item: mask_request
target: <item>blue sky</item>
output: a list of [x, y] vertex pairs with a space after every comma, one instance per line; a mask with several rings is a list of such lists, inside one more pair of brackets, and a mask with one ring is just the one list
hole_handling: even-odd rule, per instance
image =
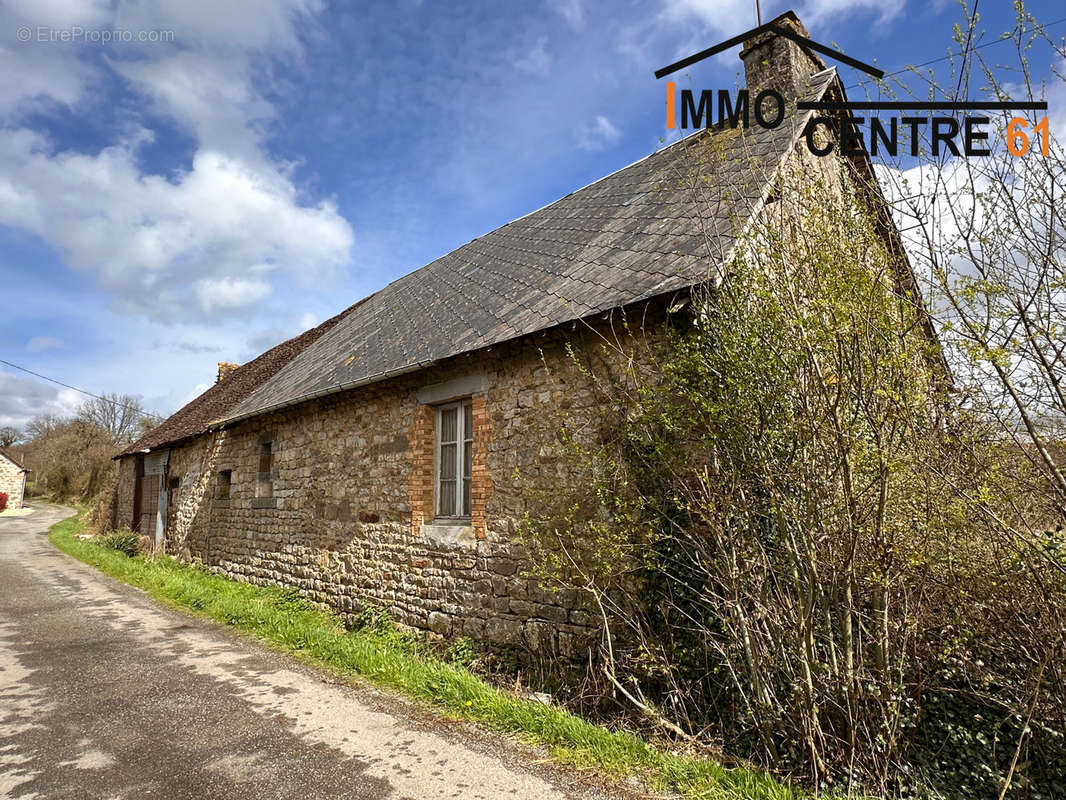
[[[5, 0], [0, 12], [0, 358], [94, 392], [116, 391], [137, 395], [155, 412], [168, 414], [212, 383], [218, 360], [242, 362], [342, 309], [408, 271], [657, 149], [665, 135], [664, 87], [652, 70], [754, 25], [753, 0], [638, 0], [610, 3], [575, 0], [468, 3], [403, 0], [347, 4], [302, 0], [171, 1]], [[946, 54], [961, 9], [954, 1], [807, 0], [792, 5], [815, 37], [891, 71]], [[81, 398], [0, 364], [0, 425], [21, 425], [38, 412], [68, 412]], [[739, 78], [738, 48], [691, 69], [677, 80], [699, 88], [732, 87]], [[1013, 24], [1010, 2], [983, 0], [980, 29], [988, 42]], [[1045, 22], [1066, 16], [1051, 0], [1029, 6]], [[100, 42], [117, 30], [148, 41]], [[765, 0], [764, 20], [791, 6]], [[861, 76], [844, 67], [846, 85]]]

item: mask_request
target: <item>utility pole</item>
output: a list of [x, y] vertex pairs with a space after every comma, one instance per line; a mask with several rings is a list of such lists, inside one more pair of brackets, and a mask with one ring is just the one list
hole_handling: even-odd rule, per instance
[[760, 0], [754, 0], [757, 22], [757, 26], [761, 26], [762, 22], [761, 21], [761, 11]]

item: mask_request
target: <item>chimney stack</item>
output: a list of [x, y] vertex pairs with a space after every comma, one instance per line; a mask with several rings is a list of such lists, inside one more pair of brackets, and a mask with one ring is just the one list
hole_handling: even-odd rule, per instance
[[[781, 94], [787, 103], [792, 103], [807, 91], [810, 76], [825, 69], [826, 65], [817, 54], [802, 47], [790, 39], [769, 31], [757, 35], [745, 42], [740, 57], [744, 64], [746, 85], [753, 97], [760, 91], [767, 89], [775, 90]], [[809, 33], [793, 11], [787, 11], [770, 22], [776, 26], [790, 29], [799, 35], [809, 39]]]
[[239, 364], [224, 362], [218, 362], [218, 364], [216, 384], [220, 382], [240, 366]]

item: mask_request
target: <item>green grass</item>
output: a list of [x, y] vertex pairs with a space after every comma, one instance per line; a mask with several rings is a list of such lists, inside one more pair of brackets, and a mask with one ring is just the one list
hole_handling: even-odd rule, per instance
[[594, 770], [616, 779], [638, 775], [652, 791], [672, 791], [686, 798], [713, 798], [717, 800], [797, 800], [806, 795], [758, 771], [740, 767], [728, 769], [711, 760], [671, 754], [628, 733], [609, 730], [554, 707], [531, 701], [491, 686], [461, 666], [447, 662], [416, 644], [413, 638], [383, 625], [370, 625], [355, 631], [346, 631], [337, 618], [312, 607], [293, 592], [239, 583], [167, 557], [152, 559], [134, 558], [75, 537], [84, 529], [84, 512], [52, 526], [50, 540], [61, 550], [111, 576], [142, 589], [163, 603], [209, 617], [339, 675], [359, 678], [429, 704], [451, 716], [471, 720], [488, 729], [513, 735], [527, 742], [544, 746], [558, 762]]

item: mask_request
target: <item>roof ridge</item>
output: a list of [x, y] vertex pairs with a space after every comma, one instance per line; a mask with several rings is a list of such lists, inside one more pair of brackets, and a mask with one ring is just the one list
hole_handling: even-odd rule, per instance
[[[346, 312], [339, 324], [292, 359], [211, 427], [228, 425], [242, 419], [429, 366], [462, 353], [477, 350], [712, 279], [714, 265], [734, 251], [737, 238], [765, 202], [773, 176], [794, 149], [810, 113], [792, 106], [782, 124], [770, 130], [755, 126], [736, 135], [720, 136], [731, 129], [703, 128], [474, 239], [387, 284], [374, 295], [387, 313], [377, 318], [364, 312]], [[824, 70], [811, 80], [806, 97], [820, 97], [834, 82], [835, 70]], [[658, 187], [654, 202], [631, 204], [634, 185]], [[722, 145], [707, 151], [702, 141], [716, 141]], [[537, 216], [532, 225], [515, 224]], [[549, 233], [549, 239], [538, 236], [539, 229]], [[654, 226], [667, 225], [661, 235]], [[630, 170], [625, 180], [613, 180]]]
[[[211, 422], [227, 413], [242, 402], [283, 367], [298, 356], [319, 337], [334, 327], [348, 314], [375, 296], [375, 292], [320, 323], [280, 342], [252, 359], [239, 366], [222, 379], [217, 381], [149, 431], [119, 452], [114, 459], [169, 445], [206, 431]], [[206, 407], [214, 398], [234, 392], [238, 395], [227, 402], [220, 402], [218, 409], [206, 414], [207, 420], [195, 415], [198, 410], [210, 411]], [[272, 356], [283, 360], [271, 370]], [[256, 369], [265, 367], [267, 374], [256, 376]], [[285, 347], [298, 348], [285, 358]], [[244, 381], [251, 381], [251, 385], [244, 387]], [[301, 339], [310, 339], [302, 344]]]

